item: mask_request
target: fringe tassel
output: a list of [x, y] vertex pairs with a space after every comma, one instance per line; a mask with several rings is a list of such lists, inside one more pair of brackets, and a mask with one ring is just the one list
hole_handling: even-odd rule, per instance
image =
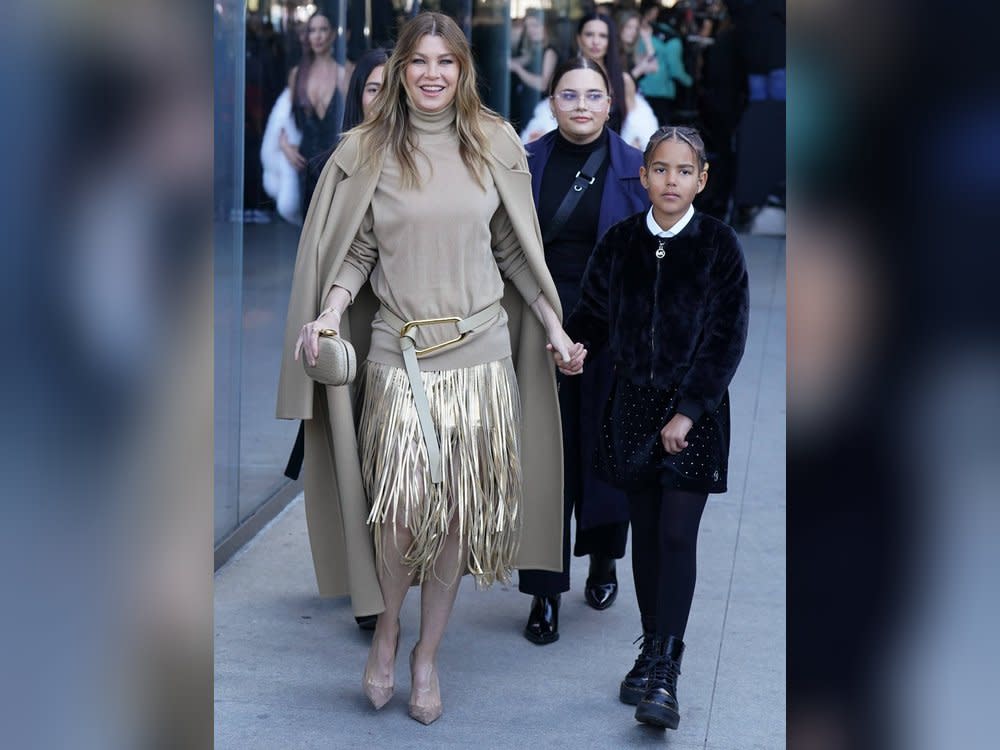
[[413, 534], [412, 544], [401, 552], [403, 563], [416, 573], [419, 582], [433, 573], [450, 527], [456, 529], [460, 543], [459, 555], [479, 587], [488, 587], [498, 581], [509, 584], [519, 539], [521, 484], [518, 431], [520, 420], [520, 404], [513, 369], [508, 359], [460, 369], [421, 372], [441, 447], [444, 481], [434, 486], [427, 469], [427, 455], [405, 370], [367, 361], [365, 368], [358, 439], [365, 487], [371, 505], [368, 521], [373, 530], [376, 558], [384, 563], [383, 530], [387, 521], [395, 531], [401, 524]]

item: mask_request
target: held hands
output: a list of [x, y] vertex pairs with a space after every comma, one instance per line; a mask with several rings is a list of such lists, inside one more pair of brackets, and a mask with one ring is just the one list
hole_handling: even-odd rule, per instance
[[573, 342], [563, 329], [558, 315], [543, 294], [539, 293], [531, 304], [531, 308], [543, 325], [548, 339], [546, 349], [551, 352], [560, 371], [567, 375], [575, 375], [582, 372], [583, 362], [586, 356], [586, 351], [582, 344]]
[[574, 343], [560, 326], [549, 333], [549, 342], [545, 348], [552, 353], [559, 371], [568, 376], [577, 375], [583, 371], [583, 365], [587, 352], [581, 343]]
[[552, 352], [558, 369], [564, 375], [571, 376], [580, 374], [583, 370], [583, 363], [588, 352], [581, 343], [572, 343], [566, 353], [566, 358], [549, 343], [546, 347], [548, 351]]
[[341, 313], [336, 310], [328, 309], [323, 311], [317, 319], [303, 326], [296, 342], [294, 353], [294, 360], [298, 361], [301, 352], [310, 366], [315, 366], [319, 351], [319, 331], [326, 329], [339, 330]]
[[683, 414], [677, 413], [670, 420], [660, 431], [661, 440], [664, 448], [668, 454], [675, 455], [688, 446], [686, 436], [694, 424], [691, 419]]

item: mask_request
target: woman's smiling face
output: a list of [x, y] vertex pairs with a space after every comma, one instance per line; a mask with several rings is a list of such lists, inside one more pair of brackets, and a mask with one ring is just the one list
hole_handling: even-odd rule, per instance
[[442, 37], [427, 33], [420, 41], [405, 68], [404, 85], [410, 103], [422, 111], [433, 112], [443, 110], [451, 104], [456, 95], [460, 69], [457, 57], [447, 45]]

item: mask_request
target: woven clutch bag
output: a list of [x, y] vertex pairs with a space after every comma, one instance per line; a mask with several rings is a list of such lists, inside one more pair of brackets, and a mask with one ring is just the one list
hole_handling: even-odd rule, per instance
[[355, 351], [350, 342], [343, 339], [333, 329], [323, 329], [319, 335], [319, 352], [315, 366], [311, 366], [303, 354], [302, 361], [306, 374], [317, 382], [332, 386], [342, 386], [351, 383], [356, 376], [357, 364]]

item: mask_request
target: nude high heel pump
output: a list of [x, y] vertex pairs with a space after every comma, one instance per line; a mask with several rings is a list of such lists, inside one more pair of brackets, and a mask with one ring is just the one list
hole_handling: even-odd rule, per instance
[[417, 688], [414, 672], [414, 655], [412, 651], [410, 655], [411, 677], [411, 693], [409, 703], [409, 716], [425, 725], [429, 725], [438, 719], [443, 714], [443, 708], [440, 696], [439, 682], [436, 668], [431, 666], [428, 676], [429, 688]]
[[[389, 683], [384, 684], [377, 681], [371, 677], [372, 659], [375, 652], [375, 644], [373, 640], [363, 676], [363, 691], [375, 709], [380, 710], [389, 702], [394, 692], [394, 676], [391, 671]], [[395, 665], [395, 656], [398, 652], [400, 636], [400, 632], [398, 622], [395, 649], [393, 660], [393, 669]]]

